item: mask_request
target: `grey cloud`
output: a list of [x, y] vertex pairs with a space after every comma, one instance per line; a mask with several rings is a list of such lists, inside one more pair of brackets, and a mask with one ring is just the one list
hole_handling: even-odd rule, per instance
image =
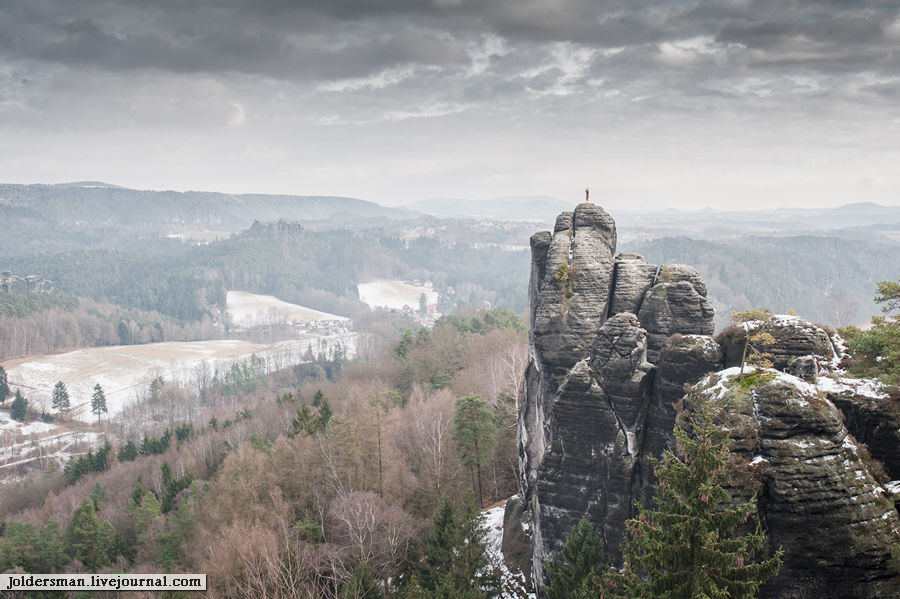
[[[900, 14], [897, 3], [760, 1], [751, 3], [696, 0], [674, 2], [566, 0], [330, 0], [326, 2], [306, 0], [196, 0], [160, 0], [155, 3], [75, 0], [33, 0], [0, 6], [0, 53], [12, 59], [33, 59], [112, 70], [152, 68], [177, 72], [241, 72], [295, 80], [359, 77], [405, 63], [453, 68], [468, 61], [464, 41], [493, 33], [507, 40], [516, 52], [528, 53], [537, 45], [562, 41], [599, 49], [624, 47], [644, 52], [654, 44], [707, 35], [723, 48], [737, 44], [753, 52], [747, 55], [721, 54], [728, 59], [739, 58], [733, 66], [766, 68], [776, 65], [850, 71], [867, 62], [882, 70], [896, 66], [888, 59], [896, 42], [884, 36], [884, 28]], [[653, 63], [649, 52], [643, 62]]]

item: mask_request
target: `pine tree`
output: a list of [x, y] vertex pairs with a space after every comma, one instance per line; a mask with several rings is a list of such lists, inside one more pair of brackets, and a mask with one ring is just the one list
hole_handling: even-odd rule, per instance
[[712, 411], [708, 404], [699, 402], [692, 420], [693, 435], [676, 426], [675, 432], [678, 448], [684, 459], [667, 450], [662, 461], [655, 464], [654, 472], [658, 480], [657, 509], [640, 506], [638, 515], [626, 524], [628, 532], [624, 549], [625, 562], [623, 572], [609, 571], [593, 578], [588, 596], [610, 598], [684, 599], [709, 598], [749, 599], [756, 596], [758, 587], [780, 570], [782, 550], [769, 559], [754, 560], [765, 544], [765, 535], [757, 522], [756, 532], [734, 536], [735, 529], [744, 524], [755, 510], [755, 500], [739, 506], [731, 506], [731, 496], [715, 481], [726, 463], [727, 439], [712, 419]]
[[581, 519], [567, 536], [565, 547], [559, 556], [544, 565], [544, 569], [547, 579], [547, 585], [544, 590], [548, 599], [569, 599], [593, 575], [602, 571], [605, 555], [603, 543], [593, 525], [585, 519]]
[[8, 384], [8, 380], [7, 373], [4, 368], [0, 365], [0, 405], [2, 405], [10, 394], [10, 390]]
[[492, 415], [486, 406], [486, 401], [478, 395], [469, 395], [459, 399], [456, 403], [454, 423], [454, 436], [461, 446], [463, 453], [464, 462], [473, 472], [477, 481], [478, 504], [480, 507], [484, 496], [482, 486], [481, 468], [490, 462], [493, 457], [496, 446], [496, 436], [497, 428]]
[[17, 389], [14, 400], [11, 405], [10, 416], [13, 420], [24, 421], [27, 414], [27, 407], [28, 401], [22, 396], [21, 391]]
[[[764, 351], [765, 347], [773, 345], [777, 342], [769, 331], [770, 324], [769, 320], [773, 316], [768, 309], [755, 308], [741, 312], [732, 312], [731, 319], [733, 323], [740, 326], [744, 331], [744, 343], [740, 367], [740, 376], [743, 376], [745, 364], [749, 363], [762, 368], [770, 368], [773, 364], [771, 360], [772, 353]], [[758, 321], [762, 324], [755, 325]]]
[[108, 413], [105, 395], [101, 386], [98, 382], [94, 388], [91, 400], [91, 412], [98, 416], [98, 424], [100, 421], [100, 417], [101, 413]]
[[58, 381], [55, 386], [52, 393], [52, 407], [61, 413], [69, 412], [70, 407], [70, 398], [65, 385], [62, 381]]

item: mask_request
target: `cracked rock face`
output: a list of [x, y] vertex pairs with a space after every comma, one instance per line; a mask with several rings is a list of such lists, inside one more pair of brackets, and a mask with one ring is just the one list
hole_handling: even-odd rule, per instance
[[[654, 392], [655, 367], [667, 338], [674, 333], [712, 333], [712, 311], [706, 301], [706, 286], [693, 268], [674, 265], [660, 270], [666, 280], [657, 281], [657, 268], [635, 254], [616, 255], [616, 225], [606, 212], [594, 204], [579, 204], [573, 212], [560, 214], [552, 232], [540, 232], [531, 237], [532, 265], [530, 284], [530, 359], [525, 378], [525, 398], [519, 416], [520, 475], [524, 501], [532, 520], [533, 573], [538, 588], [543, 580], [543, 563], [562, 547], [567, 533], [582, 518], [587, 517], [600, 529], [610, 561], [620, 563], [625, 521], [632, 515], [634, 500], [647, 480], [645, 434], [649, 422], [656, 436], [650, 451], [661, 453], [667, 434], [658, 432], [665, 427], [672, 436], [674, 391]], [[709, 362], [720, 363], [721, 351], [713, 340], [705, 337], [701, 359], [680, 355], [670, 363], [659, 362], [670, 374], [665, 384], [679, 389], [710, 371]], [[662, 299], [650, 299], [655, 290]]]
[[684, 395], [685, 387], [694, 383], [709, 373], [722, 370], [724, 361], [724, 353], [720, 345], [709, 335], [676, 335], [668, 339], [660, 352], [659, 362], [655, 375], [649, 408], [647, 412], [645, 437], [642, 456], [641, 483], [644, 487], [657, 484], [652, 469], [652, 458], [659, 458], [664, 450], [675, 447], [674, 427], [676, 420], [676, 404]]
[[615, 222], [598, 206], [586, 203], [578, 205], [573, 213], [563, 213], [558, 218], [546, 252], [539, 256], [533, 252], [533, 288], [537, 301], [533, 301], [533, 342], [545, 368], [560, 381], [572, 364], [586, 357], [597, 331], [606, 319], [611, 290], [616, 240]]
[[[759, 518], [767, 526], [770, 548], [784, 547], [783, 569], [761, 589], [760, 597], [802, 599], [829, 597], [882, 598], [899, 596], [900, 588], [887, 567], [892, 544], [900, 541], [898, 513], [880, 485], [871, 477], [856, 441], [843, 424], [841, 412], [815, 387], [798, 378], [766, 369], [753, 386], [738, 384], [737, 369], [729, 369], [700, 383], [698, 393], [713, 403], [719, 422], [729, 432], [734, 472], [730, 491], [736, 501], [745, 501], [757, 493]], [[686, 398], [684, 410], [691, 410], [691, 402]]]
[[645, 293], [651, 287], [656, 276], [657, 267], [646, 262], [643, 256], [636, 254], [620, 254], [615, 257], [614, 280], [614, 286], [609, 311], [610, 315], [626, 312], [637, 314], [640, 309]]
[[736, 502], [757, 494], [759, 513], [773, 549], [783, 545], [786, 563], [780, 574], [766, 585], [760, 596], [780, 599], [865, 598], [900, 597], [886, 565], [892, 544], [900, 542], [897, 511], [872, 475], [877, 470], [853, 436], [869, 444], [873, 457], [883, 460], [892, 479], [900, 478], [897, 446], [900, 417], [894, 401], [867, 382], [849, 382], [832, 372], [839, 364], [841, 341], [809, 322], [793, 316], [779, 316], [755, 325], [769, 331], [777, 342], [768, 348], [777, 369], [791, 371], [806, 380], [773, 370], [757, 372], [753, 381], [735, 385], [736, 370], [721, 370], [740, 361], [744, 331], [736, 327], [713, 339], [713, 317], [702, 278], [689, 266], [666, 265], [658, 269], [637, 255], [615, 255], [616, 234], [613, 220], [599, 207], [585, 203], [559, 217], [553, 230], [532, 236], [530, 356], [518, 426], [523, 519], [530, 524], [533, 577], [540, 596], [544, 563], [563, 547], [567, 534], [582, 517], [592, 522], [602, 535], [610, 563], [620, 564], [625, 521], [633, 515], [635, 498], [653, 491], [652, 459], [675, 447], [673, 426], [689, 412], [692, 399], [684, 390], [712, 372], [697, 392], [716, 403], [720, 424], [729, 432], [734, 471], [727, 483]]
[[714, 313], [706, 298], [706, 287], [699, 275], [693, 268], [681, 265], [670, 265], [660, 269], [656, 284], [647, 291], [638, 314], [639, 320], [648, 332], [648, 352], [650, 361], [655, 363], [658, 359], [660, 351], [668, 338], [674, 333], [708, 335], [714, 332]]

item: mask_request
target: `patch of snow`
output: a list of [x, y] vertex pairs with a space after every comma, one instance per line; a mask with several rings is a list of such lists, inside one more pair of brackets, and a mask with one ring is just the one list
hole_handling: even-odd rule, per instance
[[784, 314], [777, 314], [770, 317], [769, 321], [776, 326], [791, 326], [796, 325], [801, 323], [797, 321], [801, 321], [805, 320], [796, 315]]
[[897, 481], [892, 481], [885, 484], [884, 487], [886, 491], [892, 494], [900, 494], [900, 480], [895, 480]]
[[0, 412], [0, 431], [9, 431], [23, 435], [29, 435], [45, 433], [57, 428], [56, 425], [40, 421], [22, 422], [11, 419], [8, 414], [4, 412]]
[[234, 326], [245, 329], [274, 324], [294, 324], [300, 322], [320, 321], [345, 322], [349, 319], [280, 300], [271, 295], [260, 295], [242, 291], [228, 291], [226, 297], [226, 309], [228, 313], [229, 321]]
[[845, 377], [841, 377], [836, 380], [830, 377], [824, 376], [819, 377], [817, 387], [824, 392], [836, 393], [851, 392], [855, 394], [873, 399], [883, 399], [889, 397], [881, 384], [871, 379], [856, 379]]
[[[501, 590], [500, 599], [516, 599], [521, 597], [526, 586], [524, 576], [521, 572], [511, 572], [505, 563], [502, 551], [503, 526], [505, 509], [505, 503], [482, 511], [482, 521], [487, 531], [487, 551], [494, 566], [501, 572]], [[528, 599], [535, 599], [535, 594], [532, 592], [525, 595]]]
[[358, 285], [358, 294], [361, 301], [371, 307], [376, 307], [401, 310], [407, 306], [413, 310], [418, 310], [421, 295], [425, 294], [427, 306], [436, 306], [440, 295], [432, 289], [422, 286], [418, 286], [398, 280], [388, 280], [380, 279]]
[[769, 464], [769, 460], [768, 460], [763, 457], [759, 455], [757, 455], [750, 461], [750, 465], [756, 465], [764, 462]]
[[857, 454], [858, 450], [856, 443], [852, 439], [849, 434], [844, 437], [842, 443], [842, 447], [850, 450], [852, 453]]

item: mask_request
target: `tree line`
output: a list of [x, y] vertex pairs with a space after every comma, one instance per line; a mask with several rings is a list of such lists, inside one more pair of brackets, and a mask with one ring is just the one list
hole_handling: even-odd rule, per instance
[[[512, 494], [516, 488], [514, 409], [520, 380], [508, 373], [518, 369], [527, 341], [519, 322], [506, 327], [510, 314], [473, 312], [465, 316], [467, 325], [444, 323], [427, 335], [413, 332], [414, 345], [398, 356], [402, 330], [394, 330], [392, 340], [371, 350], [381, 353], [347, 363], [328, 380], [323, 369], [297, 369], [271, 375], [267, 387], [212, 395], [219, 399], [194, 411], [191, 425], [154, 431], [128, 428], [141, 436], [114, 438], [111, 444], [72, 458], [65, 468], [50, 467], [4, 489], [0, 520], [6, 523], [0, 542], [0, 568], [20, 568], [27, 571], [203, 571], [209, 574], [211, 597], [456, 597], [462, 581], [480, 580], [467, 597], [493, 596], [500, 582], [488, 565], [479, 507]], [[443, 385], [433, 385], [433, 366], [445, 355], [455, 356]], [[160, 400], [174, 384], [155, 385]]]

